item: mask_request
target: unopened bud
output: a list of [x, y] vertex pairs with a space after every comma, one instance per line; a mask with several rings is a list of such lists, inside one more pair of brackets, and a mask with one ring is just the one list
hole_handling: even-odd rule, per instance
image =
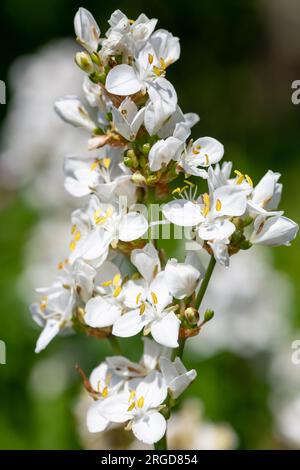
[[75, 56], [75, 61], [78, 66], [84, 71], [89, 74], [91, 74], [94, 70], [94, 65], [90, 56], [87, 52], [77, 52]]
[[199, 313], [196, 309], [192, 307], [188, 307], [185, 311], [184, 313], [185, 317], [190, 325], [195, 325], [198, 323], [199, 319]]
[[129, 167], [132, 168], [137, 168], [139, 164], [138, 160], [134, 151], [135, 150], [129, 149], [131, 150], [128, 150], [124, 158], [124, 164]]
[[209, 309], [208, 308], [205, 312], [204, 317], [204, 322], [202, 323], [205, 323], [211, 320], [214, 316], [214, 311]]
[[134, 173], [131, 178], [132, 182], [138, 186], [140, 186], [144, 185], [146, 181], [144, 176], [138, 171]]
[[149, 152], [151, 148], [151, 147], [150, 143], [145, 143], [142, 147], [142, 151], [145, 156], [148, 156]]
[[244, 240], [240, 245], [240, 249], [245, 250], [250, 249], [252, 247], [252, 243], [248, 240]]
[[96, 52], [92, 52], [91, 55], [91, 59], [96, 65], [100, 65], [101, 63], [100, 57], [99, 56]]

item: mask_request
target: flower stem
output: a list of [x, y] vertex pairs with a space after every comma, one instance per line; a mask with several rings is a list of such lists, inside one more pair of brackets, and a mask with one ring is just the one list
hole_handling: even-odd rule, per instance
[[198, 311], [205, 294], [210, 280], [215, 266], [216, 265], [216, 261], [213, 255], [212, 255], [204, 278], [201, 285], [200, 289], [196, 298], [195, 305], [195, 307]]
[[119, 355], [123, 355], [121, 347], [119, 341], [117, 337], [112, 335], [108, 338], [114, 353], [114, 354]]

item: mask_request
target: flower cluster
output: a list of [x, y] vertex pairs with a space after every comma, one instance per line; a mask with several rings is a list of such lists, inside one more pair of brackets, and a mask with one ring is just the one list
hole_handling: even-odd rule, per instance
[[[251, 177], [238, 171], [231, 177], [232, 164], [228, 162], [219, 165], [225, 150], [219, 141], [210, 137], [190, 138], [192, 126], [200, 119], [195, 113], [184, 114], [178, 105], [176, 91], [166, 77], [167, 69], [180, 55], [179, 40], [166, 30], [155, 30], [157, 21], [142, 14], [134, 22], [117, 9], [109, 20], [110, 27], [103, 38], [93, 15], [81, 7], [75, 17], [75, 30], [78, 41], [84, 49], [76, 54], [75, 61], [84, 72], [83, 89], [88, 104], [83, 104], [77, 97], [68, 96], [56, 102], [55, 109], [64, 121], [87, 130], [87, 153], [83, 155], [67, 155], [64, 163], [65, 189], [74, 197], [84, 199], [84, 207], [72, 212], [70, 251], [65, 260], [58, 263], [58, 274], [50, 287], [38, 289], [42, 299], [31, 306], [32, 317], [43, 329], [36, 346], [37, 353], [45, 348], [57, 334], [81, 331], [98, 338], [108, 338], [118, 348], [117, 337], [128, 338], [140, 333], [153, 339], [144, 338], [144, 355], [138, 364], [120, 355], [106, 358], [92, 373], [89, 380], [84, 377], [85, 388], [95, 401], [88, 411], [87, 421], [90, 432], [98, 432], [124, 422], [143, 443], [152, 444], [162, 439], [166, 431], [166, 420], [176, 399], [196, 377], [195, 370], [187, 371], [181, 360], [184, 342], [189, 337], [197, 335], [214, 314], [208, 309], [200, 321], [199, 308], [215, 263], [229, 266], [229, 257], [254, 244], [275, 246], [289, 243], [296, 235], [299, 226], [277, 210], [282, 188], [278, 173], [268, 172], [254, 188]], [[184, 261], [168, 259], [148, 234], [152, 226], [162, 222], [149, 220], [140, 205], [148, 206], [158, 199], [163, 201], [164, 222], [183, 227], [190, 244]], [[206, 270], [197, 256], [197, 251], [207, 251], [212, 257]], [[203, 193], [198, 188], [206, 181], [208, 189]]]

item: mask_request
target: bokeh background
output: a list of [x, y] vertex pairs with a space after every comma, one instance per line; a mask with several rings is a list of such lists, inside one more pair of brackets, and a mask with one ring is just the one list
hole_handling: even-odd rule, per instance
[[[233, 160], [236, 169], [242, 169], [257, 181], [269, 168], [281, 173], [284, 186], [282, 205], [287, 215], [299, 223], [300, 141], [300, 107], [291, 103], [291, 83], [300, 78], [300, 4], [298, 0], [214, 0], [90, 1], [78, 2], [66, 0], [2, 0], [0, 4], [1, 51], [0, 78], [7, 83], [7, 104], [0, 107], [0, 337], [7, 345], [7, 365], [0, 365], [0, 449], [55, 449], [106, 448], [118, 446], [118, 436], [88, 436], [84, 428], [85, 397], [81, 397], [81, 383], [73, 365], [78, 362], [88, 373], [111, 350], [104, 342], [82, 336], [58, 338], [38, 356], [33, 353], [38, 331], [30, 317], [27, 304], [34, 298], [34, 287], [49, 282], [68, 242], [69, 216], [73, 203], [63, 191], [62, 160], [65, 153], [78, 152], [85, 146], [85, 136], [61, 122], [53, 110], [53, 101], [66, 94], [81, 94], [81, 74], [74, 64], [73, 55], [77, 47], [73, 37], [73, 18], [78, 6], [84, 6], [92, 11], [103, 32], [107, 29], [107, 19], [117, 7], [135, 19], [143, 10], [149, 17], [159, 17], [159, 25], [181, 38], [182, 58], [169, 70], [169, 77], [177, 89], [180, 104], [184, 111], [196, 111], [202, 119], [193, 132], [195, 136], [212, 135], [224, 143], [227, 159]], [[216, 311], [215, 317], [198, 338], [192, 341], [185, 355], [186, 363], [197, 367], [199, 377], [186, 394], [193, 397], [174, 424], [175, 439], [182, 445], [200, 448], [231, 448], [254, 449], [300, 448], [300, 367], [291, 362], [292, 342], [300, 338], [300, 297], [299, 280], [300, 238], [289, 248], [252, 250], [233, 259], [229, 270], [217, 269], [205, 303]], [[141, 354], [135, 340], [123, 344], [133, 359]], [[193, 420], [193, 436], [183, 444], [178, 427], [186, 430]]]

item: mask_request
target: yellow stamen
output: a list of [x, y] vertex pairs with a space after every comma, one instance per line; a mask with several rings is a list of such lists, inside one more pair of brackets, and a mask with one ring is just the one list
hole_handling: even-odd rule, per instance
[[108, 386], [111, 380], [112, 376], [112, 375], [111, 373], [107, 373], [105, 381], [106, 386], [107, 384]]
[[200, 152], [198, 150], [194, 149], [193, 148], [192, 152], [194, 155], [198, 155]]
[[102, 392], [102, 397], [105, 398], [107, 397], [108, 393], [108, 389], [109, 388], [105, 387]]
[[77, 228], [76, 224], [74, 224], [71, 229], [71, 234], [74, 234], [77, 229]]
[[220, 211], [222, 207], [222, 203], [221, 203], [220, 199], [217, 199], [216, 204], [216, 210], [219, 212]]
[[138, 399], [137, 404], [137, 405], [139, 408], [143, 408], [144, 404], [144, 400], [145, 401], [143, 396], [142, 396]]
[[203, 199], [204, 204], [207, 206], [211, 205], [210, 204], [210, 196], [206, 193], [204, 193], [202, 197]]
[[158, 304], [158, 300], [157, 295], [153, 292], [151, 292], [151, 295], [153, 303], [156, 305]]
[[114, 289], [113, 295], [115, 298], [119, 296], [119, 295], [122, 290], [121, 286], [117, 286], [119, 287], [116, 287], [115, 291]]
[[79, 241], [81, 237], [81, 234], [79, 230], [77, 230], [74, 235], [74, 239], [75, 241]]
[[141, 295], [141, 292], [137, 295], [136, 300], [136, 304], [138, 305]]
[[179, 187], [178, 187], [172, 191], [172, 194], [180, 193], [181, 191]]
[[245, 177], [240, 171], [236, 170], [234, 172], [237, 176], [236, 184], [238, 185], [242, 184], [243, 180], [244, 182]]
[[167, 65], [164, 59], [162, 58], [160, 58], [160, 65], [162, 70], [165, 70], [167, 67]]
[[193, 187], [196, 185], [194, 183], [190, 181], [185, 179], [184, 182], [190, 186]]
[[111, 159], [107, 157], [106, 157], [102, 159], [103, 166], [107, 169], [109, 168], [111, 163]]
[[195, 148], [198, 150], [202, 149], [201, 148], [201, 145], [197, 145]]
[[245, 174], [245, 178], [248, 184], [252, 187], [253, 187], [253, 182], [251, 178], [250, 179], [249, 175]]
[[119, 285], [121, 279], [121, 275], [119, 273], [115, 275], [112, 281], [113, 286], [116, 287]]
[[76, 241], [74, 240], [72, 240], [69, 245], [70, 251], [74, 251], [76, 247]]
[[91, 165], [90, 167], [91, 171], [95, 171], [97, 169], [99, 162], [99, 161], [97, 158]]
[[140, 315], [143, 315], [145, 311], [146, 307], [145, 303], [142, 303], [139, 310], [140, 310]]
[[133, 401], [128, 408], [127, 411], [131, 411], [135, 408], [135, 404]]
[[205, 164], [208, 165], [209, 165], [209, 157], [206, 153], [205, 155]]
[[150, 65], [153, 63], [153, 59], [154, 59], [153, 55], [149, 53], [148, 56], [148, 61]]
[[154, 71], [155, 75], [160, 76], [162, 73], [161, 69], [159, 67], [155, 66], [153, 66], [153, 73]]
[[136, 393], [133, 389], [130, 393], [129, 397], [128, 402], [131, 402], [134, 398], [136, 394]]
[[110, 207], [106, 210], [106, 214], [105, 212], [107, 218], [111, 217], [111, 216], [113, 213], [113, 209], [114, 208]]
[[64, 264], [63, 262], [59, 262], [57, 266], [57, 269], [61, 270], [62, 268], [63, 270]]
[[101, 286], [106, 287], [110, 286], [111, 284], [112, 286], [113, 281], [111, 280], [107, 280], [109, 281], [105, 281], [101, 283]]

